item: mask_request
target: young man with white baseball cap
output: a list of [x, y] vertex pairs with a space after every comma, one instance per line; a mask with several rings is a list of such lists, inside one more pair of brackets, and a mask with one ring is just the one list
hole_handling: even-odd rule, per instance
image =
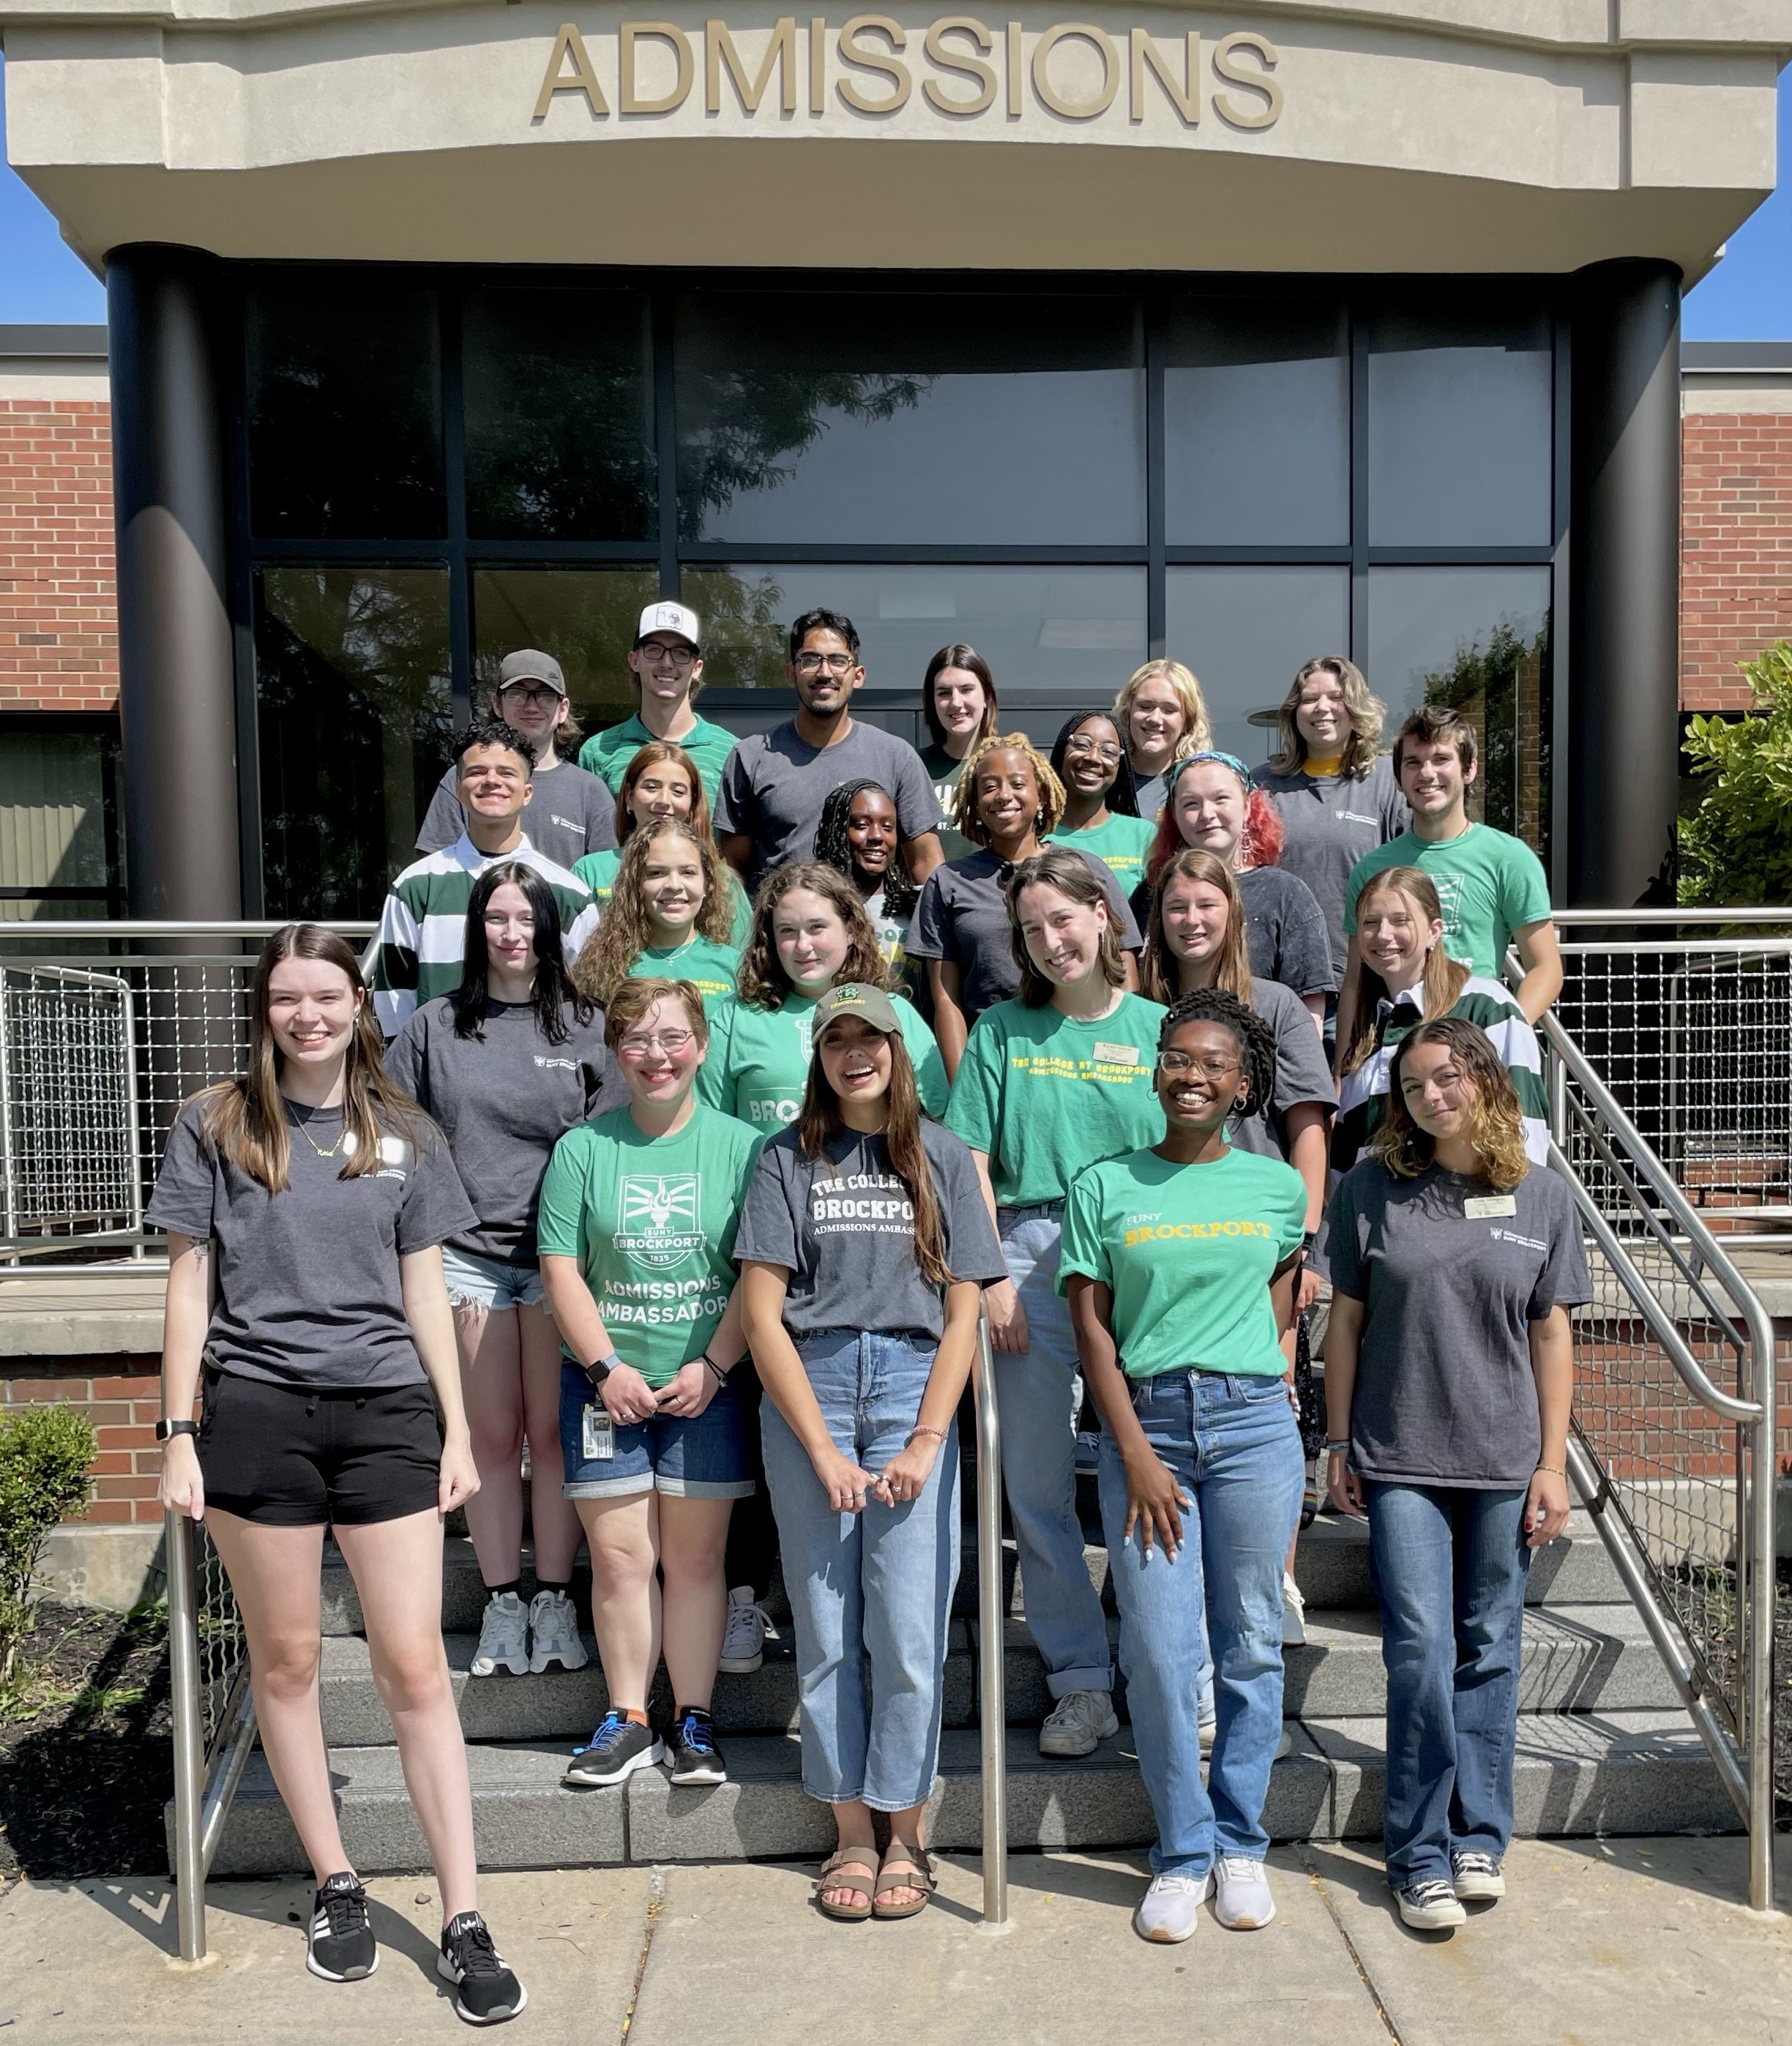
[[723, 766], [736, 740], [734, 733], [698, 716], [693, 707], [703, 670], [698, 615], [682, 604], [665, 600], [650, 604], [641, 613], [635, 641], [627, 658], [640, 697], [637, 714], [588, 739], [579, 755], [579, 765], [600, 777], [618, 797], [628, 767], [639, 747], [654, 740], [670, 741], [685, 749], [697, 766], [712, 807], [716, 800]]
[[[505, 655], [489, 700], [489, 712], [527, 739], [535, 754], [531, 794], [521, 821], [531, 844], [546, 858], [567, 871], [587, 854], [616, 847], [614, 798], [597, 777], [558, 754], [556, 743], [575, 743], [580, 733], [560, 665], [550, 654], [527, 648]], [[465, 815], [456, 794], [455, 770], [451, 766], [439, 785], [415, 841], [418, 851], [427, 854], [454, 845], [467, 828]]]

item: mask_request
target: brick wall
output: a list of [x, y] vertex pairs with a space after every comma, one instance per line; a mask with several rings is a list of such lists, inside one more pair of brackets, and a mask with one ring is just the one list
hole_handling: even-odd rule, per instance
[[105, 711], [117, 706], [118, 669], [110, 414], [106, 403], [14, 400], [0, 400], [0, 711]]
[[1736, 666], [1779, 638], [1792, 637], [1792, 414], [1688, 412], [1682, 423], [1681, 695], [1683, 709], [1741, 712], [1749, 708], [1750, 694]]
[[155, 1523], [161, 1518], [155, 1497], [160, 1459], [153, 1431], [160, 1411], [160, 1357], [152, 1354], [29, 1360], [0, 1371], [0, 1416], [36, 1402], [71, 1402], [83, 1409], [95, 1425], [98, 1439], [94, 1500], [84, 1517], [89, 1523]]

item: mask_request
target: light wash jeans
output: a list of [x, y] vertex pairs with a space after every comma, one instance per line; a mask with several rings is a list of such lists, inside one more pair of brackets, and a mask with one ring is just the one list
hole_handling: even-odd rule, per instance
[[1452, 1854], [1474, 1851], [1502, 1858], [1513, 1828], [1513, 1770], [1524, 1595], [1531, 1554], [1521, 1533], [1525, 1492], [1373, 1483], [1365, 1484], [1373, 1569], [1381, 1602], [1388, 1692], [1385, 1855], [1388, 1885], [1397, 1890], [1427, 1878], [1450, 1878]]
[[1113, 1674], [1105, 1620], [1085, 1564], [1083, 1532], [1076, 1511], [1072, 1386], [1079, 1365], [1067, 1302], [1055, 1291], [1061, 1239], [1062, 1205], [998, 1210], [1000, 1233], [1009, 1272], [1028, 1317], [1029, 1349], [1022, 1354], [993, 1352], [1001, 1427], [1002, 1473], [1018, 1551], [1027, 1626], [1046, 1667], [1048, 1689], [1055, 1700], [1077, 1690], [1112, 1690]]
[[[874, 1809], [898, 1812], [925, 1801], [937, 1774], [949, 1612], [960, 1566], [959, 1457], [955, 1423], [919, 1498], [891, 1507], [870, 1499], [859, 1515], [832, 1511], [807, 1453], [768, 1396], [760, 1409], [764, 1459], [796, 1633], [803, 1784], [809, 1795], [832, 1805], [860, 1798]], [[833, 1331], [796, 1340], [831, 1438], [839, 1450], [875, 1474], [901, 1451], [916, 1423], [934, 1355], [925, 1336]]]
[[[1128, 1497], [1124, 1466], [1111, 1434], [1103, 1432], [1099, 1478], [1102, 1510], [1122, 1621], [1120, 1651], [1137, 1754], [1160, 1835], [1150, 1855], [1154, 1872], [1204, 1876], [1220, 1854], [1261, 1861], [1269, 1843], [1261, 1819], [1283, 1720], [1282, 1577], [1285, 1554], [1298, 1521], [1304, 1476], [1298, 1430], [1281, 1378], [1176, 1370], [1132, 1384], [1133, 1405], [1149, 1441], [1193, 1503], [1181, 1513], [1185, 1542], [1172, 1560], [1157, 1540], [1147, 1558], [1139, 1530], [1123, 1539]], [[1203, 1619], [1212, 1643], [1218, 1724], [1207, 1786], [1203, 1785], [1198, 1719], [1191, 1707], [1207, 1654]]]

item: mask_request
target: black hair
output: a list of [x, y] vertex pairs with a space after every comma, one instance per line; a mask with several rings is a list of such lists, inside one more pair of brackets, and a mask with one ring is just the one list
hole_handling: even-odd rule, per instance
[[[840, 783], [825, 799], [815, 840], [814, 858], [837, 871], [857, 886], [859, 880], [853, 867], [848, 827], [852, 803], [859, 793], [874, 790], [897, 807], [889, 791], [874, 778], [861, 778]], [[894, 921], [911, 916], [920, 890], [910, 878], [899, 854], [902, 841], [898, 830], [898, 851], [885, 874], [882, 892], [884, 914]]]
[[458, 737], [451, 756], [458, 778], [466, 753], [473, 747], [501, 747], [516, 753], [532, 772], [537, 761], [534, 745], [507, 721], [496, 716], [470, 723]]
[[803, 612], [791, 623], [789, 636], [789, 654], [793, 665], [808, 633], [815, 630], [828, 630], [839, 635], [855, 658], [860, 649], [859, 636], [849, 618], [830, 608], [817, 607]]
[[567, 1040], [567, 1011], [581, 1026], [591, 1021], [596, 1008], [573, 984], [565, 963], [560, 915], [552, 890], [542, 874], [523, 862], [505, 859], [485, 870], [475, 882], [467, 909], [461, 983], [449, 996], [456, 1037], [484, 1041], [483, 1025], [489, 1011], [489, 955], [484, 925], [485, 913], [496, 888], [507, 883], [519, 887], [529, 903], [534, 924], [535, 973], [531, 1003], [539, 1029], [548, 1043], [559, 1044]]
[[1117, 713], [1109, 708], [1099, 708], [1079, 712], [1068, 719], [1059, 731], [1050, 753], [1050, 764], [1068, 793], [1070, 786], [1064, 769], [1069, 740], [1083, 725], [1099, 717], [1114, 729], [1119, 744], [1118, 760], [1114, 779], [1103, 800], [1112, 815], [1138, 816], [1135, 779], [1128, 755], [1126, 735], [1120, 727]]
[[1181, 1025], [1195, 1021], [1215, 1023], [1230, 1032], [1239, 1044], [1248, 1091], [1245, 1108], [1233, 1112], [1245, 1114], [1267, 1114], [1273, 1105], [1276, 1068], [1274, 1032], [1266, 1019], [1238, 997], [1214, 986], [1195, 990], [1172, 1005], [1161, 1028], [1158, 1048], [1161, 1054]]
[[979, 683], [984, 699], [983, 716], [971, 742], [974, 745], [995, 731], [998, 712], [997, 691], [990, 666], [974, 648], [965, 643], [952, 643], [940, 648], [930, 659], [925, 671], [921, 696], [923, 716], [936, 748], [944, 751], [946, 735], [933, 694], [933, 685], [938, 675], [947, 668], [959, 669], [974, 676]]

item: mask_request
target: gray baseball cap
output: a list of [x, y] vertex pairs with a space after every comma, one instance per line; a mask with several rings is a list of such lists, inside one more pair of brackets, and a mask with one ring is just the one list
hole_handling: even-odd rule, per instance
[[500, 691], [510, 684], [522, 680], [534, 680], [547, 685], [564, 697], [569, 693], [561, 666], [553, 657], [538, 650], [525, 649], [508, 654], [501, 662], [497, 687]]

